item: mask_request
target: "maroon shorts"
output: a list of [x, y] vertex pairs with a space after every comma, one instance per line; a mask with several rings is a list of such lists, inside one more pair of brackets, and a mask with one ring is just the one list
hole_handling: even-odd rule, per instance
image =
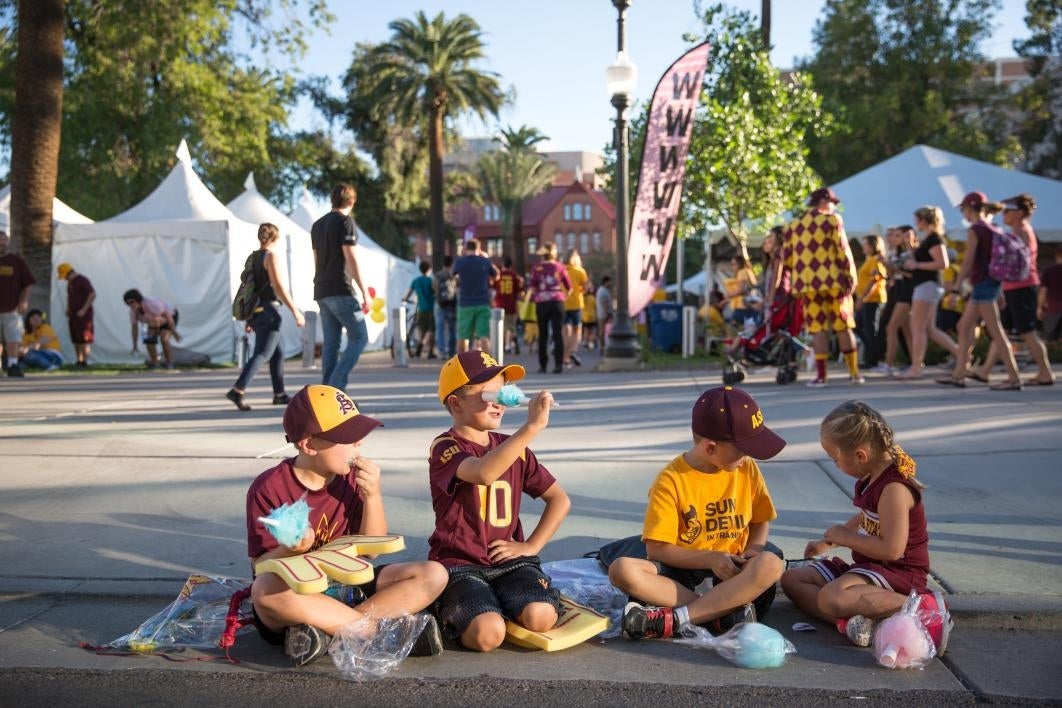
[[913, 590], [920, 593], [926, 591], [927, 573], [918, 569], [906, 567], [892, 567], [874, 563], [862, 563], [850, 564], [837, 557], [815, 561], [811, 564], [828, 583], [846, 574], [856, 574], [865, 578], [875, 585], [906, 596]]
[[71, 339], [74, 344], [88, 344], [94, 341], [93, 318], [81, 318], [73, 315], [69, 317], [69, 328]]

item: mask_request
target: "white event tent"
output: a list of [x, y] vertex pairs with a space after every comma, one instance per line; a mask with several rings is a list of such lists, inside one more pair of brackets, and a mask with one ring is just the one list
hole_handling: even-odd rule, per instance
[[[379, 245], [358, 227], [357, 232], [358, 236], [355, 254], [363, 283], [369, 291], [371, 312], [366, 316], [369, 338], [368, 350], [386, 348], [391, 341], [391, 309], [400, 304], [413, 279], [420, 274], [415, 263], [396, 257]], [[290, 215], [292, 221], [308, 233], [316, 220], [325, 214], [325, 209], [318, 207], [305, 189], [296, 209]], [[310, 276], [312, 281], [312, 250]]]
[[[53, 222], [60, 223], [93, 223], [92, 219], [78, 212], [57, 198], [53, 198]], [[0, 229], [9, 233], [10, 217], [10, 185], [6, 185], [0, 192]]]
[[1062, 182], [1004, 168], [924, 145], [916, 146], [833, 185], [834, 190], [841, 201], [840, 210], [849, 236], [859, 236], [869, 233], [883, 234], [888, 225], [913, 223], [913, 211], [924, 205], [937, 205], [944, 211], [949, 238], [964, 240], [966, 227], [955, 207], [967, 192], [980, 191], [996, 201], [1024, 192], [1035, 196], [1038, 206], [1031, 220], [1040, 241], [1062, 241]]
[[[55, 233], [52, 256], [54, 263], [67, 262], [91, 280], [98, 296], [94, 304], [96, 341], [93, 348], [93, 359], [102, 362], [130, 362], [139, 358], [130, 354], [130, 321], [121, 294], [133, 287], [148, 296], [159, 297], [176, 307], [180, 315], [181, 347], [208, 355], [213, 361], [233, 361], [236, 341], [243, 328], [231, 318], [231, 305], [247, 255], [257, 248], [257, 226], [237, 218], [214, 196], [193, 171], [187, 145], [183, 140], [177, 151], [178, 162], [160, 185], [145, 200], [113, 218], [92, 224], [59, 224]], [[65, 321], [65, 283], [53, 278], [52, 321]]]

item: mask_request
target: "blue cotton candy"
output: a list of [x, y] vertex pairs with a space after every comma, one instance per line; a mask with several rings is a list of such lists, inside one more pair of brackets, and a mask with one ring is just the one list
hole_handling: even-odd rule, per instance
[[505, 384], [496, 393], [486, 392], [482, 394], [484, 400], [494, 402], [506, 407], [515, 407], [529, 402], [530, 398], [515, 384]]
[[761, 623], [747, 623], [737, 629], [732, 656], [725, 657], [740, 667], [757, 669], [778, 667], [784, 664], [789, 650], [787, 641], [779, 632]]
[[306, 534], [309, 528], [309, 515], [310, 509], [305, 499], [300, 499], [290, 504], [284, 504], [276, 508], [268, 516], [258, 518], [274, 538], [282, 545], [289, 548], [296, 547]]

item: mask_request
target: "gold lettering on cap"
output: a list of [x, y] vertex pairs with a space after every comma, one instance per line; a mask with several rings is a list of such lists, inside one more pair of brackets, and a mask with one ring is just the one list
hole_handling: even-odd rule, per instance
[[487, 367], [491, 367], [498, 366], [498, 363], [489, 353], [481, 351], [481, 357], [483, 364]]
[[757, 410], [751, 417], [752, 428], [755, 429], [764, 424], [764, 420], [763, 415], [761, 410]]

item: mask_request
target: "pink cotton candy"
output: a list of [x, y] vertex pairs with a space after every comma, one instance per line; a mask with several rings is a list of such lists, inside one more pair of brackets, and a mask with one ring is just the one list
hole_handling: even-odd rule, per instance
[[880, 664], [887, 668], [921, 668], [931, 661], [936, 652], [929, 634], [918, 617], [919, 598], [915, 596], [909, 598], [900, 612], [880, 622], [875, 630], [873, 641], [873, 654]]

